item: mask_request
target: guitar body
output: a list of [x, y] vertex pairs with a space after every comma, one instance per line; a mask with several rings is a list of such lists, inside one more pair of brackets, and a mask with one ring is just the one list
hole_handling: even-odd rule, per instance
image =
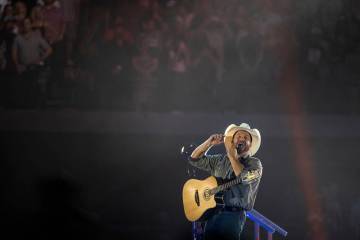
[[214, 195], [209, 194], [208, 191], [218, 186], [217, 180], [211, 176], [203, 180], [190, 179], [184, 184], [183, 191], [183, 201], [184, 211], [187, 219], [192, 222], [200, 219], [201, 216], [208, 210], [216, 207], [216, 203]]

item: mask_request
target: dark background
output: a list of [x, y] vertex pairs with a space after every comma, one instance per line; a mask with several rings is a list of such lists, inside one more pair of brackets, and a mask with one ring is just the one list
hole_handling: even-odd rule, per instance
[[[139, 134], [144, 128], [152, 132], [158, 116], [137, 116], [136, 120], [142, 123], [138, 125], [130, 123], [121, 118], [114, 124], [120, 127], [109, 130], [110, 123], [107, 119], [107, 130], [102, 126], [92, 131], [87, 131], [76, 129], [59, 131], [60, 127], [65, 129], [62, 120], [58, 128], [45, 132], [37, 125], [38, 131], [2, 131], [1, 136], [3, 140], [2, 183], [2, 215], [5, 220], [4, 231], [22, 238], [30, 235], [42, 238], [61, 238], [71, 236], [85, 237], [91, 239], [140, 238], [163, 239], [189, 239], [191, 235], [191, 224], [186, 221], [182, 209], [181, 191], [183, 183], [190, 177], [187, 172], [189, 167], [180, 154], [182, 144], [199, 143], [206, 138], [207, 134], [190, 134], [191, 131], [198, 132], [197, 123], [188, 128], [187, 123], [193, 123], [200, 118], [210, 129], [220, 121], [209, 120], [213, 115], [194, 116], [189, 113], [179, 117], [170, 115], [162, 117], [175, 120], [153, 134]], [[313, 127], [315, 130], [307, 140], [313, 152], [311, 165], [317, 182], [313, 183], [318, 194], [323, 211], [322, 222], [329, 235], [328, 239], [342, 239], [345, 235], [349, 239], [356, 239], [356, 224], [359, 220], [358, 210], [359, 198], [357, 187], [359, 164], [355, 157], [359, 154], [359, 133], [345, 132], [348, 126], [338, 126], [344, 133], [334, 133], [327, 122], [326, 127], [316, 126], [324, 123], [316, 120]], [[262, 160], [264, 171], [255, 207], [260, 212], [289, 232], [288, 239], [311, 239], [310, 226], [316, 219], [316, 213], [309, 211], [306, 206], [304, 192], [300, 185], [301, 180], [295, 162], [294, 140], [286, 134], [287, 129], [276, 123], [268, 125], [273, 119], [262, 115], [259, 119], [247, 122], [258, 122], [263, 136], [263, 143], [257, 155]], [[248, 219], [244, 234], [247, 239], [252, 239], [252, 223]], [[134, 134], [120, 133], [124, 126], [133, 127]], [[196, 178], [202, 178], [207, 175], [197, 171]], [[321, 133], [321, 130], [328, 128], [330, 133]], [[213, 152], [224, 150], [220, 147]], [[239, 116], [231, 116], [228, 121]], [[276, 234], [274, 239], [282, 239]], [[225, 121], [227, 115], [222, 115]], [[215, 127], [220, 131], [222, 127]]]

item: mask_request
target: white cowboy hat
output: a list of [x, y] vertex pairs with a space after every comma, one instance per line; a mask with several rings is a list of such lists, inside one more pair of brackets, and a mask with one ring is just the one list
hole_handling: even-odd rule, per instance
[[251, 135], [252, 139], [252, 143], [250, 148], [248, 152], [250, 156], [253, 156], [258, 150], [261, 144], [261, 137], [260, 133], [258, 129], [251, 129], [249, 124], [245, 123], [241, 123], [240, 125], [230, 124], [226, 129], [224, 133], [224, 136], [227, 137], [233, 137], [237, 131], [241, 131], [240, 130], [248, 132]]

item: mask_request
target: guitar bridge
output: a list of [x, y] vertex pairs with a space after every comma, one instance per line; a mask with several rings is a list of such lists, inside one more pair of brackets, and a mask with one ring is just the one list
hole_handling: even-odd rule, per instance
[[211, 196], [210, 194], [210, 190], [208, 189], [207, 188], [204, 192], [204, 199], [207, 201], [209, 201]]

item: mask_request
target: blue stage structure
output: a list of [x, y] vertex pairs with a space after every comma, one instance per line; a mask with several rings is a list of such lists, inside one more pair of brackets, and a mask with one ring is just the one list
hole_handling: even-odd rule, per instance
[[247, 217], [254, 222], [254, 239], [256, 240], [260, 240], [260, 227], [264, 228], [267, 232], [267, 234], [268, 240], [272, 240], [272, 235], [276, 232], [285, 237], [287, 236], [287, 231], [286, 231], [282, 228], [258, 212], [254, 209], [250, 210], [252, 211], [247, 211], [246, 214]]

